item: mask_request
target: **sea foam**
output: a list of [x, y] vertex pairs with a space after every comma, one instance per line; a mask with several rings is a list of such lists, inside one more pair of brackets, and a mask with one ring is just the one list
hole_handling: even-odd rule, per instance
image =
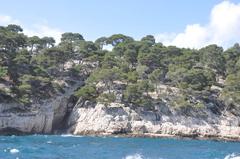
[[223, 159], [240, 159], [240, 155], [237, 155], [233, 153], [228, 155]]
[[50, 141], [47, 141], [48, 144], [52, 144], [54, 142]]
[[62, 134], [61, 137], [84, 137], [79, 135], [66, 134]]
[[122, 159], [143, 159], [143, 156], [140, 154], [137, 153], [133, 155], [129, 155]]
[[10, 153], [13, 154], [19, 153], [20, 151], [19, 150], [14, 148], [15, 149], [10, 149]]

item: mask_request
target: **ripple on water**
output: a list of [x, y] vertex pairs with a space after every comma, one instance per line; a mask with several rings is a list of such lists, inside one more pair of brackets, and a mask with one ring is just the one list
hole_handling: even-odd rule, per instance
[[50, 141], [47, 141], [48, 144], [52, 144], [54, 142]]
[[[67, 159], [77, 159], [81, 158], [86, 159], [100, 158], [105, 159], [240, 159], [240, 142], [217, 142], [213, 141], [191, 140], [168, 139], [138, 138], [127, 138], [121, 137], [117, 138], [111, 137], [107, 137], [104, 139], [101, 137], [85, 137], [66, 134], [61, 136], [57, 135], [47, 136], [40, 135], [28, 136], [16, 136], [14, 139], [10, 136], [0, 136], [0, 159], [16, 159], [17, 156], [21, 159], [29, 159], [33, 158], [50, 159], [62, 158]], [[2, 142], [1, 138], [6, 140]]]

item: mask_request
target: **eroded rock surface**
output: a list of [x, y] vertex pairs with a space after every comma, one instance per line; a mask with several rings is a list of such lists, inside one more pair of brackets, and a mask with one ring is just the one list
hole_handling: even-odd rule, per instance
[[70, 126], [69, 131], [75, 134], [109, 135], [114, 134], [130, 134], [152, 136], [165, 136], [169, 135], [187, 137], [208, 137], [228, 139], [240, 139], [240, 118], [235, 116], [228, 112], [224, 114], [218, 115], [213, 113], [207, 109], [203, 109], [201, 113], [203, 116], [199, 116], [200, 112], [192, 112], [192, 116], [185, 116], [175, 110], [171, 110], [165, 106], [158, 106], [159, 110], [154, 112], [152, 111], [145, 111], [140, 108], [138, 109], [134, 109], [127, 107], [122, 104], [116, 103], [111, 103], [109, 106], [105, 106], [101, 104], [97, 104], [94, 106], [76, 106], [73, 111], [69, 119], [68, 124]]

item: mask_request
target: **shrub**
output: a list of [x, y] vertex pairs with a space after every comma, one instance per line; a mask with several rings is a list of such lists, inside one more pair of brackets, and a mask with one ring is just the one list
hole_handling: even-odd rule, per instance
[[7, 75], [7, 67], [4, 67], [0, 66], [0, 78], [1, 78]]
[[19, 102], [25, 105], [27, 105], [31, 103], [29, 95], [26, 94], [18, 98]]
[[[128, 85], [126, 89], [123, 94], [123, 100], [134, 105], [138, 106], [142, 106], [147, 107], [152, 106], [152, 101], [151, 97], [147, 94], [145, 94], [146, 92], [150, 88], [146, 82], [140, 82], [140, 83]], [[145, 87], [146, 86], [148, 87]]]
[[97, 98], [98, 102], [105, 104], [108, 104], [114, 102], [116, 99], [116, 97], [114, 93], [103, 93]]
[[19, 91], [22, 93], [30, 93], [31, 92], [31, 88], [32, 88], [30, 84], [24, 83], [25, 84], [20, 84], [22, 85], [18, 86]]
[[74, 94], [76, 97], [80, 97], [84, 100], [92, 100], [96, 99], [97, 95], [97, 92], [95, 86], [87, 85], [85, 85], [85, 86], [76, 91]]

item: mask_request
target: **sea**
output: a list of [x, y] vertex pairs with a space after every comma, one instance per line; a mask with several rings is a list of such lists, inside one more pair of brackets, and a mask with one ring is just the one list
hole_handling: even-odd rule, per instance
[[29, 136], [0, 136], [0, 159], [240, 159], [240, 142], [230, 142], [220, 141], [204, 140], [182, 139], [152, 138], [139, 138], [117, 137], [91, 137], [67, 135], [33, 135]]

